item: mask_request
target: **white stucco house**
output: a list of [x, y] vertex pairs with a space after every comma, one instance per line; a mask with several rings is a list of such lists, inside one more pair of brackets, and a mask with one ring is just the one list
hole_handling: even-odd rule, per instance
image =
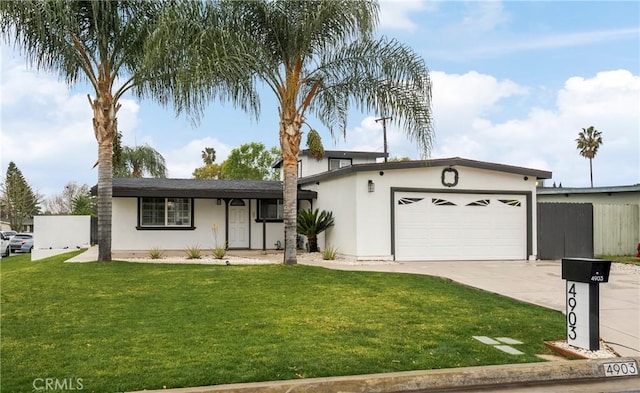
[[[331, 246], [337, 248], [339, 254], [352, 259], [378, 259], [403, 261], [426, 260], [523, 260], [536, 255], [536, 183], [538, 179], [550, 179], [552, 174], [548, 171], [456, 158], [392, 162], [378, 162], [385, 154], [376, 152], [326, 151], [323, 160], [316, 160], [305, 150], [300, 153], [298, 199], [300, 208], [316, 208], [333, 212], [335, 226], [318, 239], [320, 248]], [[152, 248], [179, 251], [196, 244], [204, 249], [227, 243], [230, 249], [274, 249], [283, 244], [282, 200], [282, 183], [278, 181], [244, 181], [177, 179], [113, 179], [113, 220], [112, 249], [114, 256], [133, 253], [145, 253]], [[213, 230], [214, 225], [217, 229], [217, 239]]]

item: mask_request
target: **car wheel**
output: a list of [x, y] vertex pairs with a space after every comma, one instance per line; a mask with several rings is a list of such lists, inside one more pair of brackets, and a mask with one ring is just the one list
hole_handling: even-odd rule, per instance
[[10, 255], [10, 249], [8, 246], [4, 252], [3, 257], [9, 257]]

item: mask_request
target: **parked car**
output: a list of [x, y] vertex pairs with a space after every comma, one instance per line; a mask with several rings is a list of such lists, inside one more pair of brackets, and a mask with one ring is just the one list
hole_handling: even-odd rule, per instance
[[10, 241], [10, 248], [11, 252], [28, 252], [30, 253], [33, 247], [33, 235], [24, 233], [17, 233]]
[[13, 231], [0, 231], [6, 238], [10, 240], [11, 238], [17, 234], [17, 232]]
[[0, 248], [1, 256], [4, 257], [8, 257], [10, 254], [10, 240], [9, 236], [5, 236], [4, 232], [0, 232]]

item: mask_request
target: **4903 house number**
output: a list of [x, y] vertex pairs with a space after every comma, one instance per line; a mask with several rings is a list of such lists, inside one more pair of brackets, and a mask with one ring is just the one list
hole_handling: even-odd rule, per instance
[[569, 340], [577, 340], [577, 320], [576, 307], [578, 302], [576, 296], [576, 292], [575, 283], [572, 283], [569, 288], [567, 292], [567, 299], [568, 311], [567, 315], [568, 337]]
[[638, 367], [635, 361], [626, 361], [622, 362], [609, 362], [603, 364], [604, 368], [605, 376], [608, 377], [623, 376], [638, 375]]

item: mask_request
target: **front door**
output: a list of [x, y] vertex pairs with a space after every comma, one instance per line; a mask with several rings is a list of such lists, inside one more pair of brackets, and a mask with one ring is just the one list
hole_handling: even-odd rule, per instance
[[248, 201], [241, 199], [233, 199], [229, 204], [228, 212], [229, 218], [229, 229], [228, 248], [249, 248], [249, 206]]

